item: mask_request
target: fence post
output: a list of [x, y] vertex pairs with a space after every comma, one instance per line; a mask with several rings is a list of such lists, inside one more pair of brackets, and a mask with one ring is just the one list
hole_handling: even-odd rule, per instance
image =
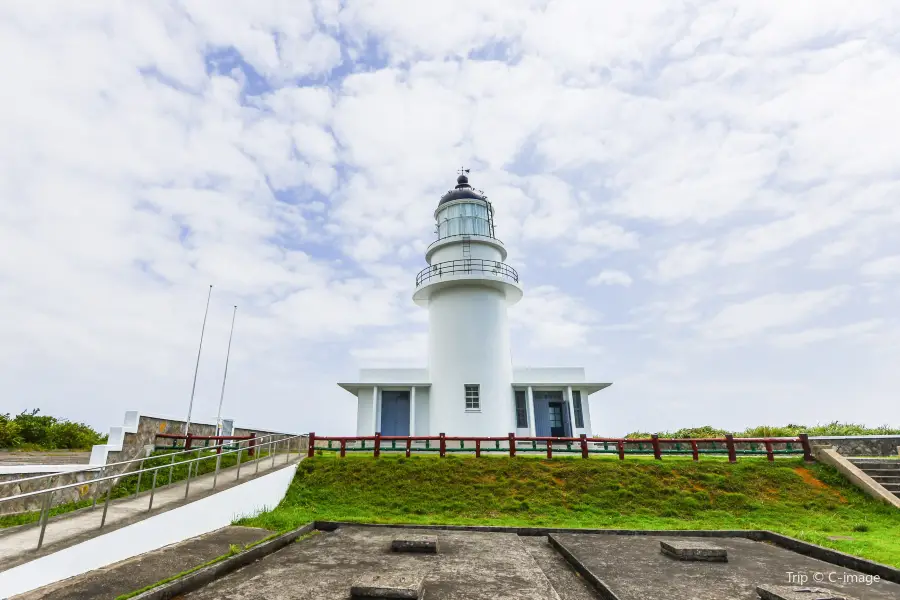
[[552, 441], [548, 439], [547, 441], [546, 439], [546, 449], [547, 457], [548, 459], [552, 459]]
[[803, 457], [805, 462], [813, 462], [814, 460], [811, 450], [808, 435], [807, 433], [800, 433], [799, 436], [800, 442], [803, 449], [804, 455]]
[[662, 456], [661, 455], [661, 450], [660, 445], [659, 438], [658, 434], [651, 434], [651, 441], [653, 449], [654, 457], [657, 460], [661, 460]]
[[728, 454], [728, 459], [731, 464], [737, 461], [735, 447], [734, 438], [732, 434], [726, 434], [725, 438]]
[[[52, 505], [52, 500], [53, 492], [52, 490], [45, 493], [40, 519], [41, 528], [37, 547], [38, 551], [42, 546], [45, 534], [45, 531], [49, 517], [49, 513]], [[50, 478], [51, 486], [53, 478]]]
[[620, 460], [624, 460], [625, 456], [625, 451], [624, 447], [625, 443], [624, 440], [619, 440], [615, 443], [617, 443], [617, 447], [619, 458]]
[[773, 446], [771, 441], [767, 440], [764, 443], [766, 449], [767, 457], [768, 461], [772, 462], [774, 459]]
[[443, 432], [439, 434], [440, 439], [439, 442], [439, 457], [445, 457], [446, 453], [446, 443], [445, 434]]
[[516, 446], [515, 433], [509, 433], [509, 451], [510, 457], [516, 457]]
[[381, 438], [381, 433], [376, 431], [374, 438], [374, 458], [378, 458], [380, 456]]
[[588, 443], [587, 445], [586, 434], [580, 434], [580, 444], [582, 456], [583, 460], [589, 458]]
[[308, 452], [307, 457], [314, 457], [315, 447], [314, 449], [315, 441], [315, 433], [310, 431], [309, 435], [308, 448]]
[[475, 452], [476, 458], [480, 458], [481, 454], [481, 440], [476, 438], [475, 443]]
[[411, 437], [407, 437], [406, 442], [406, 452], [405, 457], [409, 458], [411, 454], [411, 449], [412, 439]]
[[248, 445], [248, 457], [253, 457], [254, 455], [256, 443], [256, 433], [251, 431], [250, 435], [250, 439]]
[[189, 433], [186, 434], [185, 446], [184, 450], [186, 451], [191, 449], [192, 445], [192, 442], [193, 434]]
[[699, 459], [699, 451], [698, 444], [696, 440], [691, 440], [692, 453], [692, 457], [694, 461], [698, 461]]

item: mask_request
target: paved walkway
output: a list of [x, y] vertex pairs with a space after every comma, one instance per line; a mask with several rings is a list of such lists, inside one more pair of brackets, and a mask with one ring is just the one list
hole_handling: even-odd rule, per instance
[[[103, 511], [103, 503], [99, 502], [94, 510], [86, 509], [61, 516], [48, 522], [41, 553], [35, 552], [40, 533], [40, 526], [32, 526], [4, 534], [0, 529], [0, 572], [66, 546], [107, 532], [119, 526], [123, 526], [164, 510], [185, 503], [185, 481], [180, 481], [171, 485], [157, 488], [154, 495], [152, 512], [148, 512], [150, 492], [143, 492], [139, 495], [110, 502], [104, 527], [100, 528]], [[293, 453], [289, 455], [275, 454], [274, 468], [272, 458], [264, 457], [258, 462], [245, 463], [241, 465], [241, 482], [255, 476], [257, 467], [260, 474], [281, 469], [291, 462], [295, 462], [300, 455]], [[207, 474], [190, 479], [187, 503], [205, 496], [212, 492], [214, 474]], [[219, 471], [216, 490], [236, 485], [237, 466]]]

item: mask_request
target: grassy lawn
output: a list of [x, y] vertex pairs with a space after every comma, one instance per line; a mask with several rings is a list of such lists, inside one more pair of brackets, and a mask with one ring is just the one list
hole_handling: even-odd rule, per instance
[[[695, 463], [688, 458], [668, 457], [661, 461], [631, 457], [622, 462], [612, 457], [546, 459], [523, 457], [416, 456], [410, 458], [385, 453], [377, 460], [369, 456], [317, 456], [303, 461], [282, 503], [274, 510], [237, 523], [282, 531], [316, 520], [343, 520], [374, 523], [462, 524], [592, 528], [675, 529], [767, 529], [900, 568], [900, 511], [863, 495], [832, 468], [817, 463], [806, 465], [801, 459], [781, 458], [771, 464], [763, 458], [742, 458], [734, 465], [723, 459], [705, 458]], [[830, 536], [850, 536], [853, 540], [830, 540]]]
[[[185, 461], [197, 458], [197, 452], [174, 455], [174, 465], [171, 469], [172, 473], [171, 481], [174, 483], [186, 480], [189, 466]], [[123, 476], [111, 492], [111, 499], [118, 499], [134, 494], [138, 485], [138, 474]], [[0, 516], [0, 528], [11, 527], [36, 522], [40, 517], [40, 511]], [[211, 450], [200, 452], [201, 457], [210, 457], [195, 464], [192, 468], [192, 477], [214, 472], [216, 464], [215, 452]], [[50, 517], [87, 507], [92, 505], [92, 499], [89, 497], [80, 501], [61, 504], [52, 508], [50, 512]], [[169, 466], [173, 459], [172, 453], [164, 451], [158, 451], [144, 461], [144, 468], [156, 466]], [[229, 454], [223, 454], [220, 463], [220, 469], [236, 466], [238, 453], [234, 452]], [[153, 484], [153, 473], [145, 473], [140, 478], [140, 492], [149, 492]], [[169, 468], [158, 470], [157, 481], [158, 488], [169, 484]], [[242, 450], [241, 462], [245, 463], [255, 457], [250, 457], [247, 450]], [[97, 501], [98, 509], [101, 509], [106, 495], [101, 495]], [[266, 456], [268, 452], [258, 451], [258, 456]], [[255, 464], [251, 463], [248, 468], [253, 469]]]

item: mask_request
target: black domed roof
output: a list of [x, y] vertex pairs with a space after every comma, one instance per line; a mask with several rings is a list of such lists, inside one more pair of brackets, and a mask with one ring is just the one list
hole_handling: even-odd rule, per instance
[[467, 176], [462, 173], [457, 179], [457, 184], [454, 189], [447, 192], [440, 198], [439, 206], [449, 201], [464, 199], [469, 199], [486, 200], [486, 196], [482, 193], [473, 189], [469, 184]]

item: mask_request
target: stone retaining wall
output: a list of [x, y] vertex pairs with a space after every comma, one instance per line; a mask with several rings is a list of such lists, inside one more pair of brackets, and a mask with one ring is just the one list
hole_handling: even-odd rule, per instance
[[895, 436], [833, 436], [825, 437], [819, 436], [810, 438], [811, 443], [819, 445], [824, 444], [830, 445], [843, 456], [898, 456], [898, 447], [900, 447], [900, 435]]

